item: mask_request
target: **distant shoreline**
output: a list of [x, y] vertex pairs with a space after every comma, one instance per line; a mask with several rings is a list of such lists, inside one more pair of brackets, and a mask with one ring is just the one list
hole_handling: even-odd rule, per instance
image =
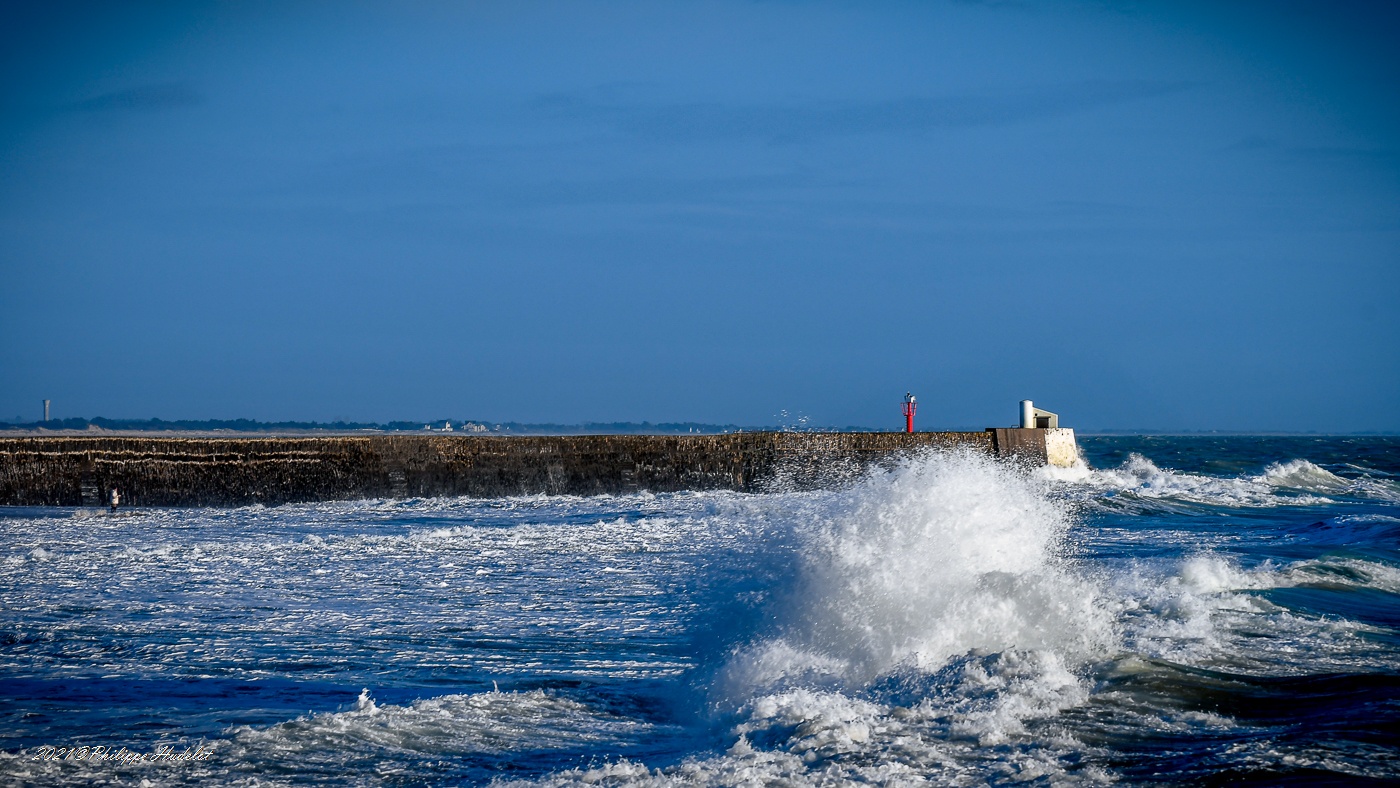
[[[573, 427], [561, 425], [557, 428], [523, 426], [508, 430], [490, 431], [361, 428], [339, 429], [335, 428], [199, 429], [111, 429], [98, 427], [49, 429], [0, 424], [0, 437], [109, 437], [218, 438], [302, 437], [395, 436], [429, 435], [444, 437], [546, 437], [627, 435], [648, 436], [713, 435], [764, 432], [825, 433], [874, 433], [886, 430], [859, 427], [787, 429], [769, 426], [699, 429], [689, 432], [659, 428], [648, 430], [640, 425], [636, 429], [613, 431], [590, 429], [586, 424]], [[1220, 430], [1095, 430], [1075, 429], [1079, 438], [1118, 437], [1276, 437], [1313, 438], [1366, 437], [1377, 438], [1400, 437], [1400, 432], [1375, 431], [1357, 432], [1312, 432]], [[954, 428], [948, 431], [981, 431], [971, 428]], [[944, 430], [918, 430], [918, 432], [940, 432]]]
[[[721, 434], [758, 431], [766, 428], [694, 422], [585, 422], [576, 424], [503, 422], [461, 419], [440, 419], [421, 421], [357, 422], [339, 420], [330, 422], [304, 421], [263, 422], [251, 419], [115, 419], [103, 417], [75, 417], [31, 422], [0, 422], [0, 435], [166, 435], [277, 435], [310, 436], [395, 434], [534, 435], [587, 435], [630, 434], [653, 435]], [[833, 431], [866, 431], [857, 427]]]

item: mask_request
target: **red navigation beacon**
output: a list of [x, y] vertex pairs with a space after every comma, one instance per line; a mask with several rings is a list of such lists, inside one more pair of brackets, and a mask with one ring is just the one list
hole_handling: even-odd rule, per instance
[[916, 400], [915, 396], [907, 392], [903, 402], [903, 413], [906, 418], [906, 432], [910, 433], [914, 432], [914, 417], [916, 409]]

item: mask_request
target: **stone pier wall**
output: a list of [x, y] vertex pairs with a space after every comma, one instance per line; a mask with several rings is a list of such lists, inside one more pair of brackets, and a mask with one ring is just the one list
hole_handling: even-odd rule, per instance
[[717, 435], [648, 436], [620, 435], [510, 437], [399, 435], [324, 437], [0, 437], [0, 505], [99, 506], [113, 486], [120, 491], [123, 506], [218, 506], [393, 497], [463, 496], [488, 497], [537, 493], [587, 495], [606, 493], [719, 489], [754, 491], [814, 488], [840, 481], [870, 463], [891, 461], [900, 454], [930, 447], [963, 447], [995, 454], [998, 440], [993, 432], [851, 433], [791, 433], [761, 432]]

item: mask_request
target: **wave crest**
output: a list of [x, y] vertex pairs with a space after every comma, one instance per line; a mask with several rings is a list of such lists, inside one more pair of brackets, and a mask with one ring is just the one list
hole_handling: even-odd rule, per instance
[[788, 599], [774, 611], [775, 625], [767, 636], [737, 651], [721, 673], [721, 694], [740, 705], [758, 691], [773, 692], [795, 687], [858, 688], [899, 667], [934, 672], [956, 657], [973, 652], [1047, 651], [1072, 664], [1106, 652], [1114, 640], [1111, 618], [1097, 605], [1097, 586], [1074, 573], [1060, 554], [1069, 519], [1065, 503], [1051, 499], [1039, 478], [973, 453], [926, 453], [890, 471], [871, 473], [854, 489], [804, 514], [809, 520], [800, 537], [801, 575]]

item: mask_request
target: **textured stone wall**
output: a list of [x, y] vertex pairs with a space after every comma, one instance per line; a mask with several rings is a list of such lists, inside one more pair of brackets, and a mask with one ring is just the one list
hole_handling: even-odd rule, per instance
[[398, 435], [251, 438], [45, 437], [0, 438], [0, 505], [102, 505], [113, 486], [121, 492], [123, 506], [221, 506], [385, 497], [469, 496], [482, 497], [540, 493], [585, 495], [607, 493], [717, 489], [756, 491], [778, 488], [814, 488], [840, 481], [871, 462], [889, 462], [900, 453], [923, 448], [962, 446], [991, 453], [997, 450], [993, 433], [767, 433], [679, 436], [598, 435], [513, 437]]

